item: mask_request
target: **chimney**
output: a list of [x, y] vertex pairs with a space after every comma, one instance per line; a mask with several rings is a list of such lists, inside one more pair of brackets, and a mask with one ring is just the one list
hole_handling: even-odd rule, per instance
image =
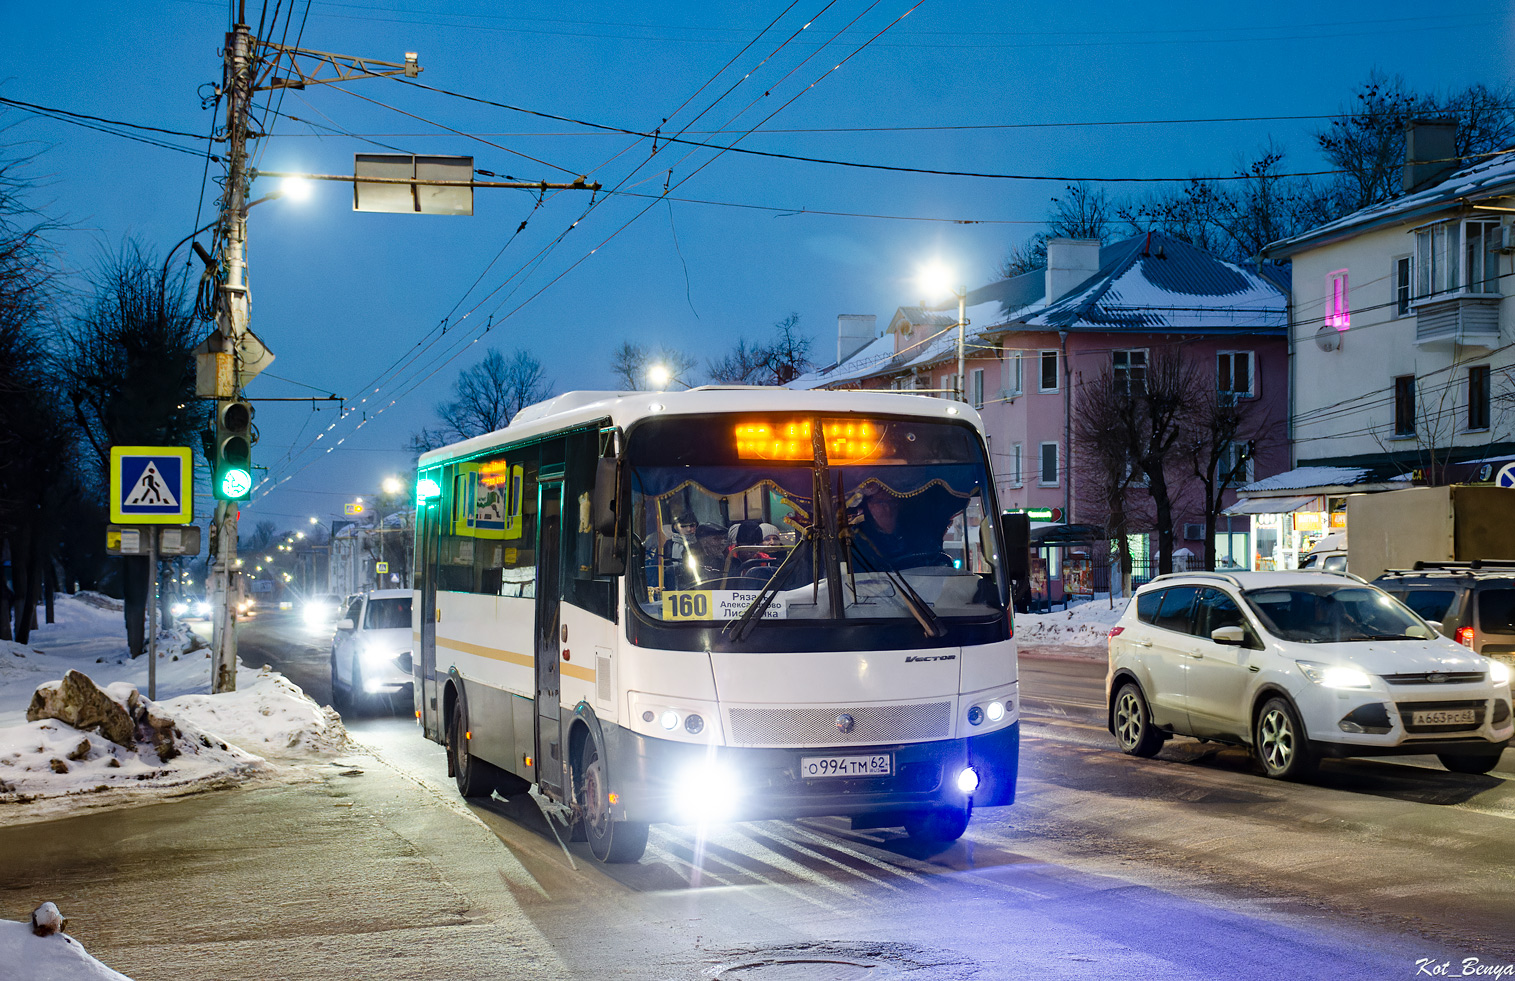
[[1045, 273], [1046, 302], [1052, 303], [1095, 274], [1099, 268], [1100, 239], [1053, 238], [1047, 242], [1047, 265]]
[[1455, 117], [1436, 119], [1414, 119], [1405, 126], [1405, 160], [1402, 173], [1402, 192], [1409, 194], [1439, 182], [1452, 174], [1461, 162], [1454, 156], [1457, 121]]
[[844, 362], [876, 338], [876, 315], [838, 315], [838, 364]]

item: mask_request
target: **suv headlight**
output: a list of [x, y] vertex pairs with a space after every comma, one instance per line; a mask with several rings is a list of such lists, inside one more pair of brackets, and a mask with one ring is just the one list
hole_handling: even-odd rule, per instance
[[1502, 662], [1491, 658], [1489, 676], [1491, 683], [1497, 686], [1508, 686], [1511, 681], [1511, 671], [1509, 666]]
[[1324, 687], [1350, 689], [1366, 689], [1372, 686], [1372, 676], [1359, 668], [1347, 665], [1330, 665], [1318, 662], [1300, 660], [1296, 662], [1302, 673], [1311, 681]]

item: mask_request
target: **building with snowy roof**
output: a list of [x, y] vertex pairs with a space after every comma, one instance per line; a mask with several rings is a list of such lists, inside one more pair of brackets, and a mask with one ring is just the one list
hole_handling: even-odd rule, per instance
[[1401, 195], [1267, 246], [1267, 257], [1291, 262], [1294, 288], [1288, 337], [1293, 373], [1289, 416], [1293, 471], [1245, 488], [1239, 507], [1276, 526], [1284, 561], [1297, 559], [1321, 533], [1346, 530], [1346, 495], [1404, 487], [1410, 479], [1430, 483], [1488, 480], [1515, 456], [1511, 428], [1515, 421], [1515, 323], [1509, 288], [1514, 248], [1510, 220], [1515, 214], [1515, 153], [1497, 153], [1467, 164], [1455, 159], [1455, 120], [1420, 120], [1407, 128]]
[[[1060, 522], [1102, 525], [1106, 518], [1079, 465], [1079, 446], [1071, 438], [1080, 393], [1106, 373], [1132, 384], [1143, 384], [1154, 351], [1174, 351], [1226, 397], [1242, 405], [1258, 432], [1280, 432], [1287, 417], [1287, 269], [1229, 263], [1180, 240], [1153, 232], [1105, 245], [1096, 240], [1055, 239], [1048, 243], [1048, 266], [967, 291], [963, 395], [980, 410], [989, 436], [1000, 499], [1005, 507], [1057, 511]], [[837, 360], [790, 383], [795, 388], [887, 388], [951, 398], [959, 390], [957, 309], [900, 306], [880, 331], [871, 315], [839, 317]], [[1175, 497], [1175, 548], [1201, 554], [1207, 532], [1188, 456], [1174, 452], [1170, 483]], [[1237, 514], [1217, 522], [1217, 549], [1223, 563], [1251, 567], [1253, 554], [1249, 518]], [[1238, 466], [1247, 480], [1288, 468], [1288, 451], [1280, 437], [1256, 439], [1255, 455]], [[1132, 493], [1133, 514], [1141, 515], [1144, 491]], [[1138, 552], [1154, 547], [1138, 535]]]

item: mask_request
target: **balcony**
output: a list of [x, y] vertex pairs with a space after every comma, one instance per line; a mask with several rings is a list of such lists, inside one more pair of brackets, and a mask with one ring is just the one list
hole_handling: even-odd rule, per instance
[[1503, 297], [1497, 294], [1460, 293], [1434, 297], [1416, 302], [1413, 307], [1416, 317], [1416, 345], [1423, 348], [1452, 348], [1456, 346], [1492, 349], [1500, 345], [1499, 305]]

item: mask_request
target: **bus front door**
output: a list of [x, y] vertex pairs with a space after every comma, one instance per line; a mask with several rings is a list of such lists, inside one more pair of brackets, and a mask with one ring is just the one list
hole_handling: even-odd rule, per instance
[[429, 505], [421, 505], [418, 513], [420, 553], [415, 560], [416, 578], [419, 582], [418, 613], [420, 636], [416, 651], [418, 658], [416, 683], [414, 687], [416, 707], [424, 733], [440, 741], [443, 737], [444, 723], [440, 720], [435, 642], [437, 603], [436, 581], [440, 507], [434, 499]]
[[560, 582], [561, 524], [563, 481], [559, 479], [542, 479], [539, 483], [539, 512], [537, 553], [536, 626], [534, 641], [535, 676], [536, 680], [535, 715], [536, 778], [539, 784], [560, 800], [566, 800], [565, 749], [561, 744], [559, 717], [560, 691], [560, 624], [561, 586]]

